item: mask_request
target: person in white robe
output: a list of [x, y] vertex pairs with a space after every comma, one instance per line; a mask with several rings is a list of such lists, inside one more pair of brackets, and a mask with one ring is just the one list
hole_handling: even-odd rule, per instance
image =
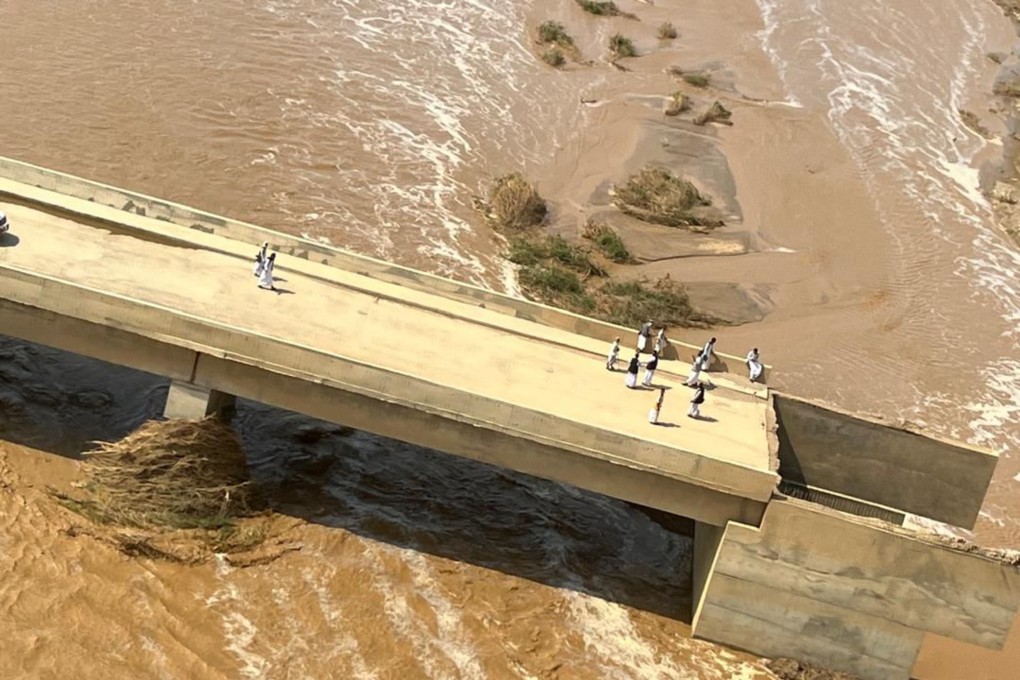
[[698, 384], [702, 363], [700, 352], [693, 360], [690, 372], [684, 384], [688, 386], [693, 387]]
[[637, 386], [639, 369], [640, 365], [639, 356], [637, 354], [630, 360], [625, 380], [625, 385], [629, 388], [634, 388]]
[[646, 364], [646, 371], [643, 382], [644, 386], [651, 387], [653, 378], [657, 368], [658, 360], [658, 354], [656, 351], [650, 360]]
[[612, 344], [607, 358], [606, 365], [607, 370], [615, 371], [619, 353], [620, 351], [620, 339], [618, 336]]
[[648, 417], [649, 424], [658, 424], [658, 421], [664, 399], [665, 388], [660, 388], [659, 396], [653, 407], [649, 410]]
[[653, 349], [654, 353], [660, 353], [664, 350], [667, 343], [666, 336], [665, 338], [666, 327], [664, 326], [659, 329]]
[[714, 347], [717, 339], [713, 336], [704, 346], [701, 351], [700, 354], [702, 360], [701, 367], [701, 371], [708, 371], [710, 367], [715, 360]]
[[692, 418], [700, 418], [700, 406], [705, 400], [705, 384], [699, 384], [695, 393], [691, 400], [691, 405], [687, 415]]
[[637, 347], [639, 353], [645, 351], [648, 341], [651, 336], [651, 329], [654, 321], [650, 320], [642, 325], [638, 332]]
[[259, 279], [259, 288], [267, 289], [275, 291], [273, 276], [274, 272], [276, 253], [271, 253], [266, 260]]
[[255, 257], [255, 264], [253, 270], [254, 276], [259, 277], [261, 276], [267, 260], [268, 242], [263, 242], [261, 247]]
[[760, 361], [758, 348], [754, 348], [746, 355], [746, 363], [749, 373], [749, 380], [754, 383], [762, 374], [763, 370], [763, 366]]

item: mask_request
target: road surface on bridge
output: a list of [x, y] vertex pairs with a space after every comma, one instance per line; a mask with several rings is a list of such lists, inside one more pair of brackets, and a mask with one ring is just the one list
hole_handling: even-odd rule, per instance
[[[654, 383], [668, 387], [659, 427], [648, 424], [647, 413], [658, 392], [624, 388], [624, 373], [605, 371], [603, 343], [480, 308], [380, 282], [312, 262], [277, 257], [277, 293], [259, 289], [251, 267], [257, 244], [242, 244], [219, 238], [215, 249], [167, 246], [75, 215], [76, 209], [111, 220], [148, 220], [141, 217], [85, 201], [4, 181], [0, 191], [18, 189], [21, 195], [45, 193], [49, 207], [26, 200], [0, 199], [0, 208], [8, 213], [17, 242], [0, 248], [0, 267], [17, 268], [149, 305], [154, 305], [259, 335], [309, 347], [334, 356], [345, 357], [469, 393], [523, 407], [596, 428], [638, 438], [762, 473], [762, 482], [772, 478], [769, 468], [768, 407], [762, 391], [718, 375], [703, 407], [704, 421], [685, 418], [691, 391], [681, 384], [689, 364], [665, 361]], [[160, 229], [191, 230], [160, 222]], [[669, 460], [660, 460], [664, 473], [670, 474]], [[626, 348], [620, 358], [624, 367], [629, 357]], [[70, 207], [73, 212], [59, 212], [53, 208]]]

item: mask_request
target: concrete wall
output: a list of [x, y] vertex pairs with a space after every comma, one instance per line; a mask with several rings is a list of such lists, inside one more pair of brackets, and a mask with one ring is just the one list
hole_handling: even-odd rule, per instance
[[694, 635], [767, 656], [793, 656], [874, 680], [907, 679], [925, 631], [996, 649], [1003, 646], [1020, 599], [1020, 572], [1016, 567], [921, 540], [903, 531], [789, 500], [773, 499], [759, 529], [734, 523], [727, 526], [694, 623]]
[[776, 393], [774, 403], [778, 423], [780, 475], [784, 480], [827, 490], [967, 528], [973, 527], [998, 460], [994, 453], [941, 441]]
[[309, 348], [214, 324], [153, 305], [147, 305], [9, 268], [4, 270], [5, 299], [0, 317], [0, 333], [107, 360], [384, 435], [577, 486], [721, 526], [732, 519], [758, 524], [776, 480], [773, 475], [562, 419], [515, 405], [496, 401]]
[[[252, 245], [253, 251], [262, 241], [269, 241], [273, 249], [287, 255], [329, 265], [376, 279], [439, 295], [610, 343], [614, 337], [636, 336], [636, 331], [543, 305], [357, 254], [310, 240], [273, 231], [254, 225], [205, 212], [182, 205], [0, 156], [0, 176], [29, 185], [113, 207], [127, 212], [170, 222]], [[686, 361], [691, 353], [700, 348], [702, 339], [694, 338], [695, 344], [685, 344], [676, 338], [665, 356]], [[719, 353], [737, 373], [743, 372], [743, 358]]]
[[692, 574], [692, 617], [697, 618], [699, 605], [704, 601], [703, 596], [720, 549], [726, 528], [709, 524], [695, 522]]

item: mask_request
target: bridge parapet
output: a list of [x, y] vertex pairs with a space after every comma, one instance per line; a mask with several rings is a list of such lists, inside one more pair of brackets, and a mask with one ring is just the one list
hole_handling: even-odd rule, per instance
[[[249, 248], [267, 240], [272, 249], [289, 256], [327, 265], [382, 281], [446, 297], [469, 304], [609, 343], [617, 336], [625, 338], [635, 334], [636, 330], [583, 316], [536, 302], [508, 295], [359, 254], [321, 242], [268, 229], [253, 224], [203, 211], [181, 204], [0, 156], [0, 177], [16, 182], [103, 205], [132, 214], [156, 219], [246, 244]], [[692, 343], [670, 337], [671, 342], [677, 347], [680, 359], [686, 361], [684, 348], [692, 354], [701, 348], [701, 342]], [[719, 356], [727, 360], [727, 366], [743, 368], [743, 358], [721, 352]]]

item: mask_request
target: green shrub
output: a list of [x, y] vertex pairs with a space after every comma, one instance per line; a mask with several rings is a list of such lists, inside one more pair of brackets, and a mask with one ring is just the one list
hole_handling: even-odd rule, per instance
[[713, 320], [694, 309], [685, 288], [680, 284], [666, 277], [650, 284], [646, 281], [607, 282], [597, 291], [595, 313], [598, 318], [620, 325], [635, 327], [651, 318], [670, 326], [701, 326], [709, 323]]
[[547, 206], [533, 185], [519, 173], [511, 173], [495, 179], [490, 186], [487, 201], [478, 206], [484, 210], [488, 219], [498, 228], [517, 230], [539, 225], [544, 220], [547, 213]]
[[612, 0], [576, 0], [584, 11], [594, 15], [605, 16], [617, 16], [621, 14], [618, 8]]
[[718, 122], [727, 125], [732, 125], [731, 118], [732, 112], [725, 108], [719, 101], [715, 101], [709, 109], [694, 118], [693, 122], [698, 125], [704, 125], [711, 122]]
[[558, 47], [554, 47], [542, 53], [542, 60], [547, 64], [555, 68], [559, 68], [565, 64], [566, 59], [562, 51]]
[[590, 259], [589, 253], [585, 248], [573, 245], [568, 242], [559, 235], [549, 236], [546, 244], [548, 249], [549, 257], [585, 276], [601, 276], [605, 274], [604, 270]]
[[679, 91], [673, 93], [670, 101], [664, 113], [669, 116], [675, 116], [690, 109], [691, 105], [691, 100], [687, 95]]
[[711, 201], [701, 195], [693, 184], [663, 168], [646, 167], [634, 175], [621, 187], [616, 187], [614, 203], [624, 212], [645, 221], [670, 226], [690, 226], [695, 225], [718, 226], [718, 219], [710, 222], [694, 211], [698, 207], [711, 205]]
[[663, 40], [669, 40], [676, 39], [678, 35], [677, 29], [675, 27], [671, 22], [664, 22], [659, 26], [658, 33], [658, 37]]
[[613, 56], [617, 58], [624, 57], [635, 57], [637, 53], [631, 40], [623, 35], [616, 33], [610, 38], [609, 45], [609, 49]]
[[708, 75], [697, 73], [685, 73], [680, 76], [687, 83], [695, 87], [702, 88], [707, 88], [710, 84], [710, 79]]
[[618, 233], [606, 224], [589, 220], [582, 233], [583, 237], [592, 241], [607, 258], [618, 263], [626, 263], [631, 261], [632, 257]]
[[540, 43], [547, 44], [554, 44], [566, 47], [570, 47], [574, 45], [574, 39], [566, 32], [564, 27], [561, 23], [553, 21], [545, 21], [538, 28], [538, 38]]
[[579, 294], [584, 292], [584, 286], [577, 273], [556, 265], [532, 265], [522, 269], [519, 276], [521, 284], [527, 287], [539, 289], [547, 293], [570, 293]]

